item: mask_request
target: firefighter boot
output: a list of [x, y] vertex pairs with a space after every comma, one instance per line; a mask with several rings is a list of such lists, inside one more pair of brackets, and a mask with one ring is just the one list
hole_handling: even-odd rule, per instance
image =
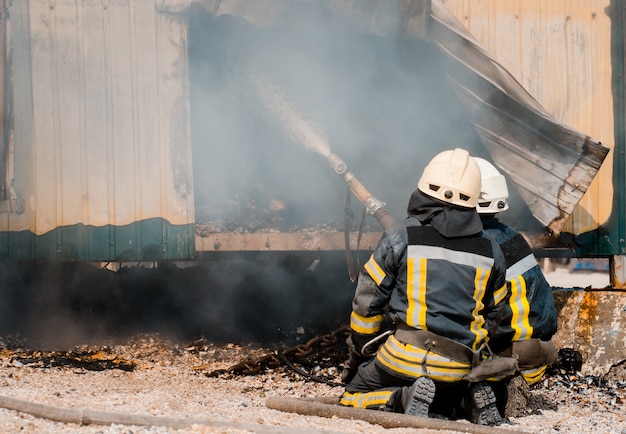
[[428, 417], [430, 404], [432, 403], [435, 396], [436, 386], [433, 380], [427, 377], [420, 377], [409, 387], [404, 387], [402, 395], [402, 401], [404, 408], [404, 413], [415, 416]]
[[469, 390], [469, 393], [466, 398], [466, 406], [467, 418], [473, 423], [481, 425], [501, 425], [504, 421], [498, 410], [496, 403], [496, 398], [493, 390], [487, 382], [482, 381], [477, 383], [472, 383]]

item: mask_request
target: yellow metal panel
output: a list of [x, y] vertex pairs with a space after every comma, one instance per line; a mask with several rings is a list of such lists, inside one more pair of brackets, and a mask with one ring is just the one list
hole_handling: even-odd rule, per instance
[[[600, 140], [606, 146], [612, 149], [614, 145], [613, 99], [611, 85], [611, 59], [610, 20], [605, 11], [611, 0], [442, 0], [446, 7], [479, 41], [491, 55], [516, 77], [519, 82], [558, 120]], [[597, 228], [599, 224], [605, 223], [610, 215], [613, 195], [612, 153], [610, 153], [599, 172], [563, 230], [577, 234]]]
[[45, 233], [57, 226], [59, 217], [58, 202], [59, 183], [56, 144], [60, 142], [59, 117], [54, 115], [58, 112], [58, 95], [55, 45], [51, 31], [51, 10], [47, 1], [31, 1], [30, 6], [30, 29], [32, 33], [31, 43], [33, 80], [32, 81], [33, 92], [34, 146], [34, 187], [33, 200], [28, 203], [36, 213], [34, 228], [28, 228], [37, 234]]
[[[160, 162], [161, 154], [160, 148], [169, 144], [160, 143], [161, 131], [153, 126], [166, 122], [160, 122], [159, 115], [159, 104], [154, 104], [154, 97], [159, 91], [159, 77], [163, 76], [160, 70], [158, 50], [148, 50], [144, 47], [159, 47], [156, 32], [160, 32], [158, 16], [153, 13], [153, 5], [148, 1], [140, 2], [135, 1], [131, 17], [131, 41], [130, 45], [132, 54], [133, 100], [137, 102], [134, 107], [133, 117], [137, 126], [134, 130], [133, 142], [138, 145], [135, 151], [137, 162], [134, 173], [134, 183], [137, 187], [136, 192], [135, 205], [138, 213], [153, 215], [167, 215], [167, 208], [162, 206], [161, 198], [169, 197], [163, 190], [159, 190], [159, 194], [144, 194], [152, 188], [164, 182], [163, 169]], [[181, 56], [178, 52], [174, 52], [174, 60]], [[163, 53], [165, 59], [171, 59], [167, 53]], [[176, 90], [180, 96], [181, 85]], [[184, 124], [179, 126], [186, 129]]]
[[[34, 112], [32, 104], [31, 65], [31, 47], [30, 40], [26, 32], [12, 32], [13, 28], [28, 29], [28, 2], [14, 2], [13, 6], [10, 11], [10, 23], [9, 30], [12, 49], [9, 49], [12, 62], [14, 95], [20, 95], [20, 98], [13, 97], [13, 131], [8, 134], [9, 142], [8, 166], [9, 196], [19, 202], [20, 211], [27, 209], [34, 209], [34, 167], [35, 162], [34, 151], [35, 132], [33, 126], [33, 120]], [[5, 214], [0, 222], [0, 229], [10, 231], [35, 227], [35, 214], [31, 212], [13, 212]], [[15, 143], [19, 137], [19, 144]]]
[[22, 125], [22, 116], [16, 125], [15, 185], [25, 203], [25, 211], [22, 215], [12, 214], [2, 228], [15, 231], [27, 229], [39, 235], [56, 228], [80, 223], [93, 226], [126, 225], [136, 221], [160, 217], [175, 225], [194, 223], [187, 69], [187, 18], [183, 15], [159, 14], [153, 2], [136, 0], [107, 1], [95, 0], [29, 0], [12, 9], [16, 22], [16, 47], [24, 58], [15, 62], [16, 113], [32, 111], [32, 117]]
[[159, 137], [161, 151], [162, 194], [168, 198], [168, 202], [162, 202], [162, 213], [174, 224], [183, 224], [193, 222], [195, 218], [193, 196], [192, 156], [190, 139], [189, 96], [187, 22], [185, 16], [158, 14], [156, 26], [157, 54], [159, 120], [162, 124]]
[[[55, 137], [54, 135], [57, 185], [57, 224], [65, 225], [83, 221], [82, 192], [84, 184], [82, 158], [84, 151], [83, 143], [85, 138], [84, 117], [81, 101], [84, 87], [84, 58], [82, 54], [82, 32], [80, 6], [74, 0], [59, 0], [52, 4], [48, 1], [49, 18], [50, 56], [53, 81], [53, 102]], [[40, 143], [43, 147], [45, 138]], [[45, 190], [40, 191], [45, 195]]]
[[109, 99], [110, 89], [106, 73], [109, 62], [109, 50], [104, 49], [107, 45], [108, 37], [105, 25], [106, 9], [93, 7], [100, 1], [94, 0], [83, 2], [80, 12], [83, 30], [82, 34], [83, 52], [88, 59], [83, 64], [84, 71], [83, 90], [85, 96], [82, 107], [84, 114], [83, 142], [84, 146], [83, 165], [85, 182], [83, 200], [83, 205], [86, 224], [100, 226], [109, 221], [109, 209], [113, 207], [113, 196], [111, 192], [109, 171], [113, 164], [111, 152], [108, 145], [111, 135], [109, 126], [111, 106], [105, 103]]
[[[142, 216], [137, 215], [136, 202], [137, 186], [135, 182], [136, 160], [135, 123], [136, 119], [133, 97], [135, 82], [133, 72], [133, 66], [137, 60], [133, 58], [132, 46], [134, 42], [131, 35], [132, 16], [131, 1], [127, 2], [111, 3], [107, 6], [105, 21], [107, 41], [106, 49], [109, 53], [107, 76], [110, 88], [111, 119], [107, 123], [110, 129], [110, 144], [112, 151], [112, 159], [109, 182], [112, 183], [114, 199], [113, 206], [109, 211], [110, 223], [117, 226], [123, 225], [136, 220]], [[145, 49], [153, 49], [147, 43]]]

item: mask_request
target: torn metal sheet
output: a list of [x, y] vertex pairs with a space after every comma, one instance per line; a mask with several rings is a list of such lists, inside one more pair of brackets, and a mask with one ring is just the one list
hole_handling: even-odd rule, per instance
[[583, 361], [581, 372], [584, 375], [602, 375], [607, 373], [611, 367], [626, 360], [626, 292], [621, 291], [573, 290], [554, 290], [555, 304], [559, 313], [558, 318], [558, 330], [553, 339], [558, 348], [571, 348], [581, 353]]
[[[595, 139], [555, 120], [523, 87], [514, 77], [493, 58], [446, 8], [440, 0], [363, 0], [359, 1], [327, 0], [323, 2], [335, 23], [349, 24], [357, 31], [393, 38], [423, 38], [441, 51], [443, 71], [465, 107], [479, 136], [489, 152], [495, 164], [509, 175], [518, 187], [520, 194], [534, 216], [554, 233], [558, 234], [596, 175], [609, 150]], [[301, 6], [305, 3], [286, 0], [260, 0], [252, 2], [239, 0], [202, 0], [197, 2], [215, 16], [230, 14], [257, 26], [273, 26], [288, 8]]]
[[521, 195], [535, 217], [554, 232], [558, 233], [596, 175], [609, 150], [598, 141], [555, 120], [521, 85], [515, 78], [483, 49], [478, 42], [449, 12], [438, 0], [433, 0], [429, 39], [444, 55], [443, 67], [447, 77], [466, 107], [479, 135], [490, 153], [496, 165], [509, 174], [518, 187]]

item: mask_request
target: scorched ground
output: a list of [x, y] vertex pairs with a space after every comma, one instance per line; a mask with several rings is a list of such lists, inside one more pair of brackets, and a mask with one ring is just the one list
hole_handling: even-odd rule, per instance
[[[134, 336], [126, 341], [108, 345], [72, 347], [64, 351], [47, 352], [28, 349], [33, 343], [21, 336], [3, 336], [0, 340], [0, 396], [66, 409], [98, 410], [114, 414], [127, 414], [204, 421], [210, 421], [209, 425], [200, 424], [181, 429], [164, 426], [143, 427], [113, 423], [109, 425], [80, 425], [73, 423], [62, 423], [12, 410], [0, 409], [0, 428], [1, 432], [50, 433], [170, 433], [311, 432], [375, 433], [436, 432], [428, 429], [383, 428], [363, 421], [292, 414], [266, 408], [267, 397], [333, 397], [342, 393], [342, 387], [312, 380], [297, 373], [288, 365], [269, 366], [255, 375], [235, 375], [231, 368], [247, 360], [263, 360], [270, 354], [276, 354], [278, 349], [228, 344], [213, 344], [207, 341], [179, 342], [166, 339], [158, 334]], [[556, 369], [537, 387], [529, 391], [519, 386], [508, 411], [515, 414], [510, 423], [500, 429], [537, 433], [626, 433], [626, 418], [624, 410], [626, 368], [622, 365], [613, 368], [606, 376], [582, 378], [575, 373]], [[319, 367], [307, 366], [307, 372], [338, 381], [339, 370], [328, 367], [322, 362]]]

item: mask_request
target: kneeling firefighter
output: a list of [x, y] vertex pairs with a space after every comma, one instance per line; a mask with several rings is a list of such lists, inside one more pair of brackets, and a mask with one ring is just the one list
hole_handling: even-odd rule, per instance
[[[488, 338], [488, 330], [495, 328], [499, 309], [506, 294], [504, 257], [497, 243], [482, 236], [482, 225], [476, 209], [481, 187], [480, 168], [466, 150], [457, 148], [437, 154], [426, 167], [408, 203], [408, 217], [384, 233], [375, 250], [359, 275], [350, 318], [351, 334], [347, 341], [351, 355], [343, 374], [346, 386], [340, 402], [345, 406], [391, 411], [426, 417], [432, 412], [431, 405], [442, 393], [455, 390], [453, 399], [458, 400], [468, 391], [464, 378], [479, 361], [481, 352]], [[474, 400], [475, 411], [467, 417], [474, 423], [492, 425], [502, 423], [492, 390], [486, 382], [471, 383], [469, 394]], [[391, 318], [396, 328], [370, 359], [366, 360], [362, 350], [364, 345], [380, 333], [382, 321], [387, 317]]]
[[[518, 371], [527, 383], [532, 385], [540, 380], [549, 365], [557, 361], [558, 354], [557, 349], [551, 339], [557, 330], [557, 316], [551, 287], [546, 280], [530, 247], [522, 235], [511, 227], [500, 222], [496, 215], [509, 209], [509, 194], [506, 179], [490, 162], [480, 158], [475, 158], [481, 170], [481, 195], [478, 203], [477, 210], [482, 221], [485, 235], [498, 243], [505, 257], [508, 293], [500, 315], [501, 319], [489, 342], [490, 349], [500, 357], [513, 357], [517, 360]], [[501, 399], [498, 405], [502, 413], [506, 403], [504, 383], [491, 385], [502, 392], [497, 394]]]

